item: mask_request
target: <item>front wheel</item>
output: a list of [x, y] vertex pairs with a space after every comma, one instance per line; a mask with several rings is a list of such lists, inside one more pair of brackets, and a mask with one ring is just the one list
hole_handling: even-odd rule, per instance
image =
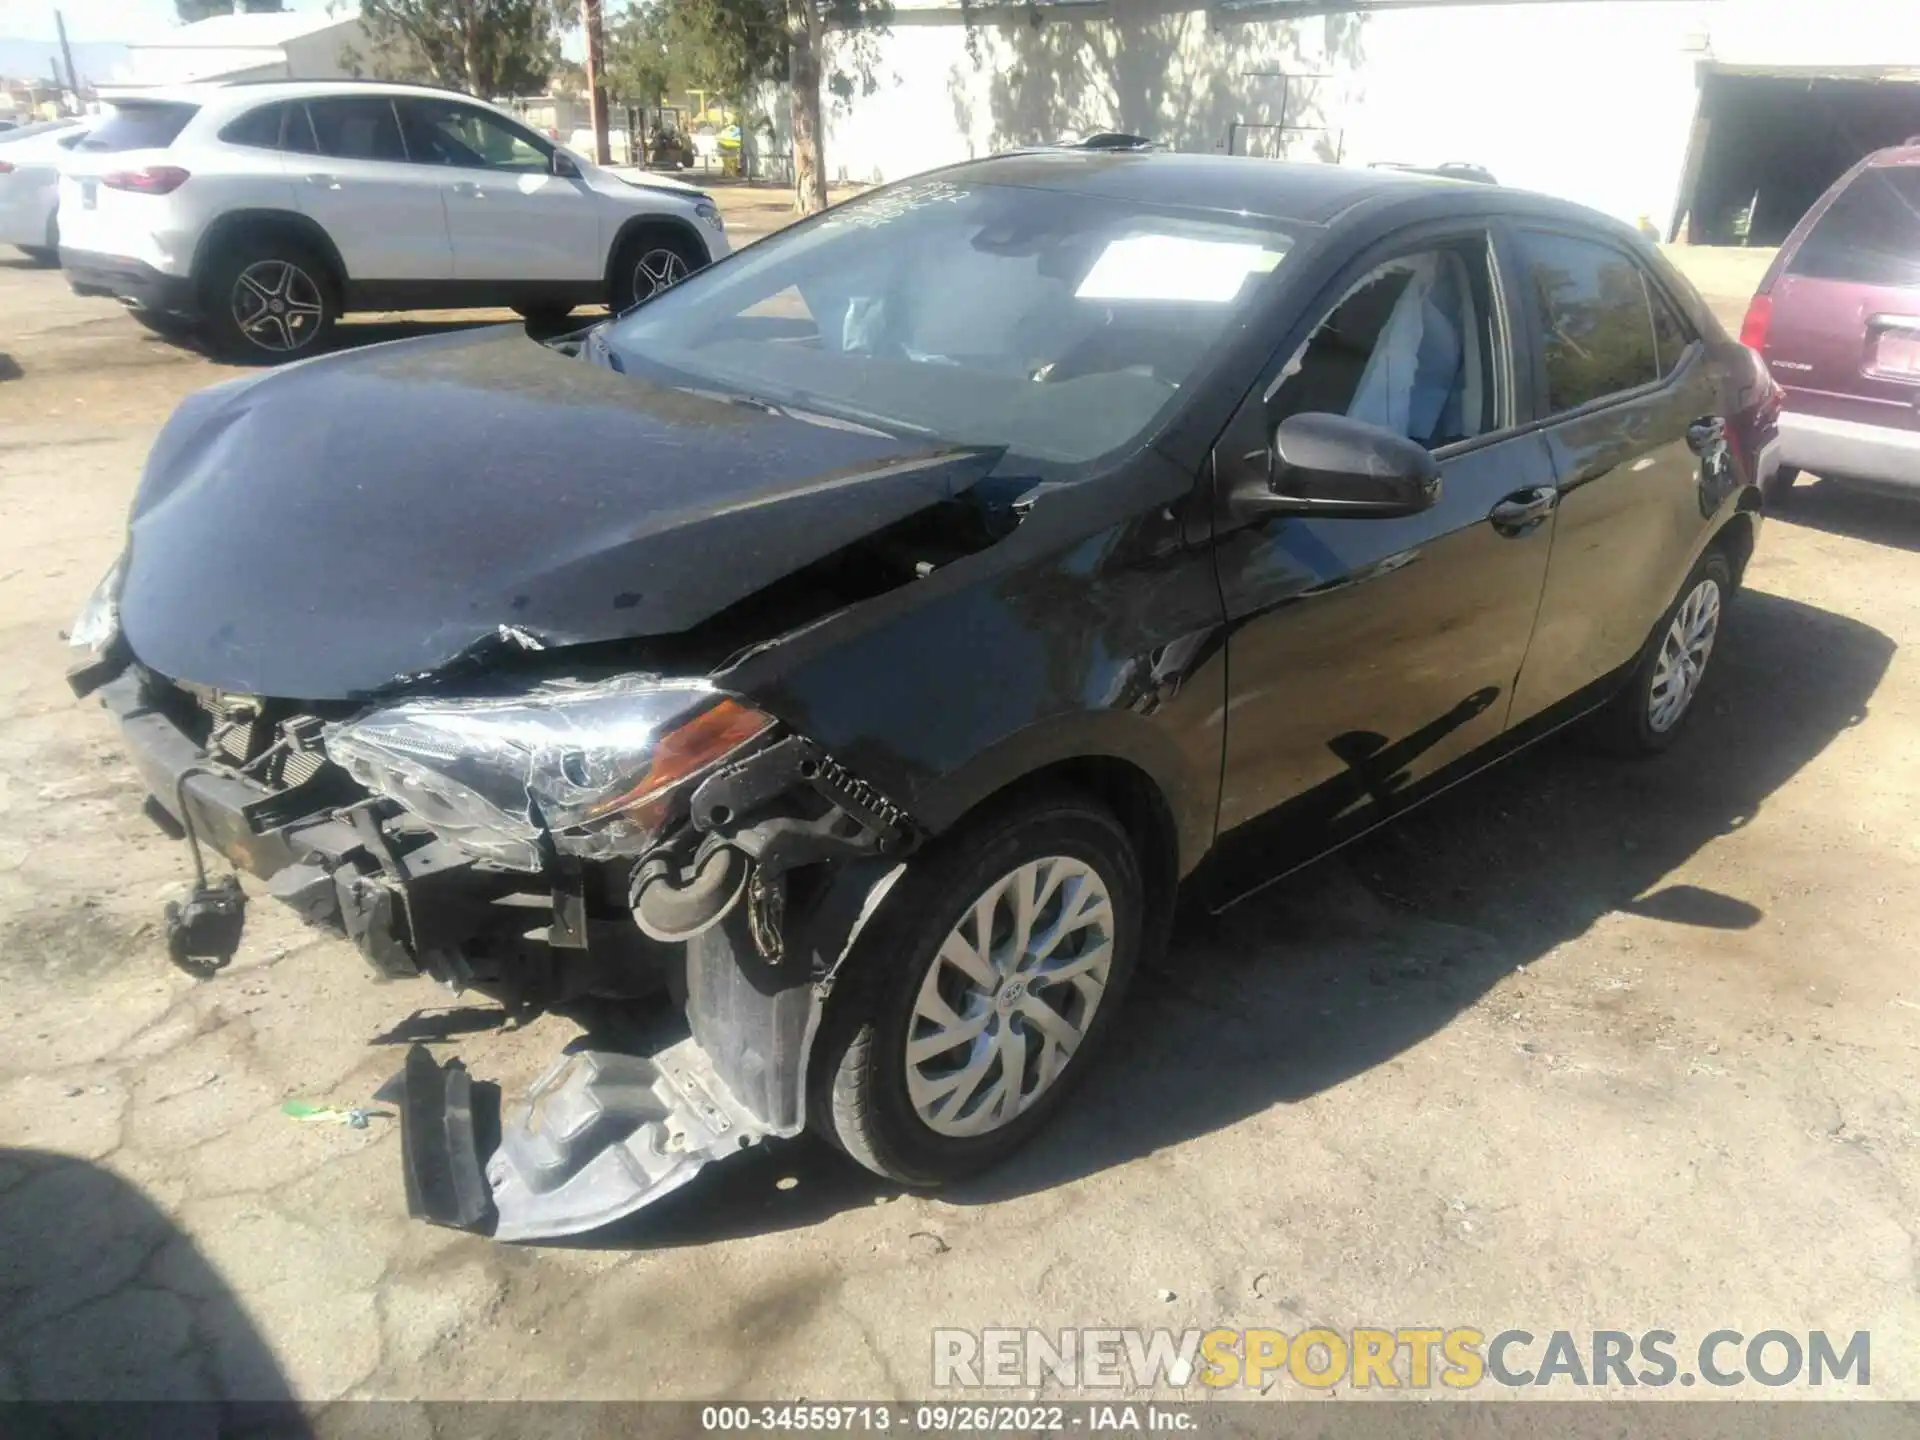
[[708, 263], [706, 255], [688, 238], [665, 231], [643, 231], [624, 242], [614, 260], [610, 282], [609, 306], [618, 315], [674, 285]]
[[933, 1185], [963, 1178], [996, 1164], [1044, 1125], [1086, 1071], [1113, 1023], [1137, 960], [1143, 931], [1141, 870], [1130, 840], [1110, 812], [1073, 796], [1061, 794], [1001, 809], [925, 852], [887, 901], [849, 979], [829, 1004], [811, 1096], [816, 1125], [864, 1167], [901, 1184]]
[[329, 271], [315, 255], [296, 243], [270, 239], [238, 242], [216, 258], [202, 283], [206, 332], [216, 352], [226, 359], [245, 364], [277, 364], [319, 352], [341, 311]]
[[1594, 733], [1603, 747], [1621, 755], [1651, 755], [1667, 749], [1677, 739], [1684, 721], [1692, 711], [1708, 671], [1732, 589], [1731, 571], [1726, 557], [1716, 549], [1705, 554], [1683, 584], [1680, 593], [1661, 620], [1625, 687], [1597, 716]]

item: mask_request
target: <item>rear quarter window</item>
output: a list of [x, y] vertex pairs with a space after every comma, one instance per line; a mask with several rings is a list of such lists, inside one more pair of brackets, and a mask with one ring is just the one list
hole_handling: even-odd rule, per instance
[[228, 123], [220, 132], [219, 138], [225, 143], [258, 148], [273, 149], [280, 147], [283, 127], [288, 107], [278, 102], [256, 108]]
[[81, 144], [80, 149], [91, 152], [111, 152], [168, 148], [200, 108], [186, 103], [141, 101], [118, 104]]
[[1891, 287], [1920, 287], [1920, 166], [1880, 166], [1861, 171], [1831, 203], [1789, 259], [1786, 273], [1803, 277]]

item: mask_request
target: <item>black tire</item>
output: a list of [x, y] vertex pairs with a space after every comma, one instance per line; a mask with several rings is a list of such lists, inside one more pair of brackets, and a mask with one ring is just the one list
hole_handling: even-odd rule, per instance
[[528, 324], [541, 327], [558, 326], [574, 313], [576, 306], [563, 303], [526, 303], [509, 307]]
[[[1713, 548], [1702, 556], [1655, 627], [1625, 686], [1595, 717], [1589, 734], [1605, 751], [1626, 756], [1651, 756], [1675, 744], [1711, 675], [1711, 661], [1734, 589], [1731, 568], [1724, 553]], [[1698, 588], [1710, 582], [1716, 588], [1714, 632], [1677, 714], [1662, 726], [1655, 721], [1654, 690], [1662, 669], [1662, 656], [1679, 614]]]
[[[214, 353], [234, 363], [266, 365], [284, 363], [322, 352], [342, 309], [338, 289], [327, 262], [298, 240], [269, 235], [238, 237], [215, 255], [201, 277], [200, 290], [204, 314], [204, 331]], [[256, 317], [250, 326], [241, 322], [249, 311]], [[283, 310], [274, 311], [275, 291]]]
[[39, 247], [20, 247], [27, 258], [36, 265], [43, 268], [53, 268], [59, 265], [59, 256], [57, 248]]
[[1761, 492], [1764, 507], [1773, 510], [1785, 509], [1791, 502], [1793, 490], [1802, 474], [1796, 467], [1780, 466], [1764, 483]]
[[[608, 306], [616, 316], [709, 264], [708, 256], [698, 243], [674, 229], [644, 228], [624, 239], [611, 266]], [[643, 290], [639, 276], [647, 274], [649, 282]]]
[[[1108, 811], [1071, 793], [1048, 793], [996, 807], [920, 853], [863, 936], [849, 975], [834, 989], [814, 1052], [809, 1097], [813, 1127], [867, 1169], [900, 1184], [931, 1187], [990, 1169], [1039, 1130], [1088, 1072], [1121, 1007], [1142, 946], [1144, 890], [1140, 866], [1126, 831]], [[915, 1027], [915, 1002], [950, 933], [995, 883], [1028, 863], [1056, 856], [1088, 866], [1104, 886], [1111, 905], [1110, 960], [1103, 992], [1091, 1008], [1064, 995], [1067, 985], [1050, 985], [1047, 991], [1079, 1009], [1083, 1037], [1050, 1083], [1011, 1119], [981, 1134], [958, 1136], [936, 1132], [916, 1111], [909, 1088], [907, 1046]], [[1005, 1024], [1022, 1034], [1023, 1078], [1039, 1076], [1051, 1053], [1032, 1022], [984, 999], [994, 1027]], [[998, 1060], [988, 1060], [993, 1086], [982, 1080], [956, 1109], [982, 1109], [1006, 1072]], [[1034, 999], [1010, 978], [999, 987]], [[958, 1062], [956, 1050], [932, 1059]]]

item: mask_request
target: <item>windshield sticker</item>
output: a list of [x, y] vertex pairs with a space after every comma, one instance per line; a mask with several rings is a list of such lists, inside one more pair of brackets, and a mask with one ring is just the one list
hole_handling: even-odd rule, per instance
[[872, 229], [911, 213], [937, 204], [957, 202], [967, 197], [970, 192], [943, 181], [930, 181], [904, 187], [881, 196], [845, 207], [822, 222], [823, 228], [842, 224]]
[[1076, 298], [1091, 300], [1138, 300], [1224, 303], [1236, 299], [1249, 275], [1271, 273], [1285, 253], [1253, 243], [1206, 240], [1163, 234], [1133, 235], [1110, 242], [1076, 290]]

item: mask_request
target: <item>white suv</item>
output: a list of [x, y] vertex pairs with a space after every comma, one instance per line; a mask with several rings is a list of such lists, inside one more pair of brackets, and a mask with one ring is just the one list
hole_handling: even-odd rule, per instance
[[76, 293], [119, 297], [148, 326], [163, 333], [199, 328], [223, 355], [268, 363], [312, 353], [344, 311], [509, 306], [528, 318], [560, 318], [577, 306], [604, 302], [618, 312], [729, 252], [721, 216], [708, 195], [664, 176], [625, 181], [473, 98], [432, 88], [359, 82], [273, 82], [178, 88], [117, 99], [64, 165], [58, 220], [61, 262]]

